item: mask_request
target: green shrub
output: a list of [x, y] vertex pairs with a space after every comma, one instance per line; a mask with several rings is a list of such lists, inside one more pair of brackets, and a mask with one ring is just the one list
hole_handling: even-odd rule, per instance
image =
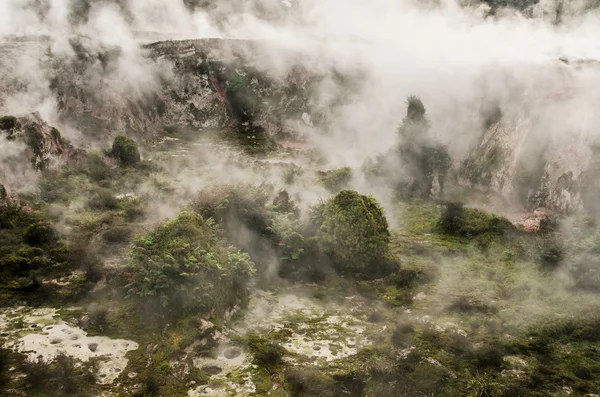
[[41, 246], [48, 243], [52, 242], [55, 238], [55, 234], [53, 230], [49, 225], [44, 222], [40, 221], [32, 224], [28, 226], [24, 233], [23, 238], [26, 243], [35, 246]]
[[384, 261], [388, 248], [390, 237], [387, 220], [382, 209], [373, 197], [361, 195], [355, 191], [349, 190], [344, 190], [328, 201], [313, 209], [312, 220], [317, 227], [316, 236], [320, 247], [341, 270], [349, 270], [360, 273], [368, 273], [373, 271], [378, 265]]
[[349, 167], [342, 168], [326, 172], [322, 171], [317, 172], [318, 179], [318, 183], [324, 186], [328, 190], [333, 193], [336, 193], [347, 187], [352, 177], [352, 169]]
[[0, 118], [0, 130], [10, 131], [16, 128], [18, 124], [18, 121], [16, 117], [12, 116], [3, 116], [1, 117]]
[[473, 238], [488, 233], [485, 239], [480, 241], [483, 247], [488, 246], [491, 241], [491, 234], [501, 235], [508, 231], [511, 231], [515, 229], [511, 222], [505, 218], [493, 214], [489, 214], [480, 210], [471, 208], [465, 208], [462, 203], [450, 202], [445, 204], [443, 212], [439, 223], [439, 227], [442, 232], [448, 234], [462, 237]]
[[226, 229], [233, 228], [238, 235], [240, 222], [249, 229], [260, 234], [269, 234], [270, 221], [267, 211], [267, 205], [270, 196], [270, 192], [267, 185], [255, 186], [248, 184], [238, 184], [236, 185], [218, 185], [202, 190], [198, 195], [192, 204], [192, 208], [206, 219], [212, 218]]
[[255, 273], [254, 265], [247, 254], [225, 244], [219, 229], [212, 220], [204, 221], [199, 214], [184, 211], [175, 219], [161, 225], [154, 231], [145, 236], [138, 237], [134, 242], [126, 272], [128, 296], [136, 296], [143, 299], [156, 299], [165, 307], [178, 307], [183, 311], [206, 312], [214, 309], [219, 313], [247, 298], [246, 283], [249, 276]]
[[564, 253], [562, 245], [554, 239], [547, 238], [543, 241], [540, 252], [539, 257], [543, 266], [552, 268], [558, 266], [564, 257]]
[[343, 392], [333, 379], [317, 370], [312, 368], [288, 368], [285, 373], [285, 378], [291, 392], [291, 395], [295, 397], [336, 397], [342, 395]]
[[[400, 174], [399, 188], [403, 195], [429, 197], [432, 193], [434, 178], [437, 178], [441, 193], [443, 192], [446, 175], [452, 164], [451, 158], [445, 146], [436, 141], [429, 135], [430, 125], [423, 102], [417, 96], [409, 96], [407, 100], [407, 113], [397, 131], [399, 142], [394, 154], [397, 160], [390, 162], [401, 168], [388, 170], [391, 175], [396, 177]], [[377, 167], [373, 165], [365, 165], [377, 174]]]
[[89, 201], [88, 205], [91, 209], [103, 211], [108, 210], [115, 210], [119, 208], [119, 199], [116, 198], [113, 192], [108, 189], [101, 189], [95, 193]]
[[299, 214], [299, 210], [294, 201], [290, 198], [289, 193], [285, 190], [281, 190], [278, 194], [273, 201], [272, 206], [272, 210], [279, 213], [290, 213], [297, 216]]
[[118, 135], [113, 142], [111, 154], [118, 160], [121, 165], [126, 166], [134, 165], [140, 162], [140, 154], [136, 143], [130, 138], [122, 135]]
[[99, 182], [104, 181], [110, 179], [112, 175], [112, 171], [108, 164], [106, 164], [100, 152], [94, 151], [88, 154], [84, 170], [86, 174], [91, 180], [95, 182]]
[[282, 363], [282, 359], [286, 351], [283, 347], [276, 343], [271, 342], [254, 334], [250, 334], [248, 337], [248, 348], [252, 355], [254, 363], [267, 369], [271, 369]]

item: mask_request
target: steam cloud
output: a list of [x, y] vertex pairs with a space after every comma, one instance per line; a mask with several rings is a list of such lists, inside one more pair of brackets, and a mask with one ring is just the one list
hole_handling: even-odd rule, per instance
[[[335, 0], [286, 2], [273, 1], [249, 2], [221, 2], [199, 8], [190, 2], [135, 1], [9, 0], [0, 4], [0, 36], [19, 35], [48, 35], [53, 53], [74, 56], [67, 39], [75, 34], [89, 37], [106, 46], [120, 46], [124, 54], [117, 71], [119, 80], [142, 86], [148, 78], [138, 48], [139, 43], [160, 39], [221, 37], [263, 40], [301, 53], [304, 66], [314, 70], [334, 69], [346, 72], [362, 72], [358, 91], [337, 110], [332, 133], [319, 137], [318, 145], [327, 148], [333, 166], [356, 164], [368, 156], [387, 150], [395, 139], [394, 128], [402, 116], [404, 99], [411, 94], [419, 95], [426, 105], [436, 133], [449, 143], [452, 153], [463, 154], [471, 143], [480, 122], [478, 113], [482, 100], [508, 103], [524, 94], [541, 99], [564, 89], [565, 73], [571, 74], [573, 95], [564, 106], [553, 103], [553, 114], [572, 114], [571, 107], [591, 109], [594, 105], [589, 100], [590, 87], [597, 79], [597, 72], [567, 73], [556, 61], [560, 57], [571, 59], [599, 59], [600, 45], [587, 38], [599, 36], [600, 27], [598, 14], [590, 13], [580, 16], [571, 4], [570, 18], [557, 26], [545, 15], [558, 4], [539, 3], [532, 11], [538, 18], [526, 18], [516, 12], [504, 10], [495, 17], [487, 16], [487, 6], [463, 7], [452, 1], [444, 1], [439, 4], [408, 1], [390, 2], [385, 0], [340, 2]], [[24, 55], [22, 59], [10, 60], [32, 82], [26, 93], [7, 99], [3, 107], [8, 111], [37, 110], [51, 120], [53, 105], [45, 89], [48, 85], [36, 71], [35, 61]], [[276, 53], [260, 64], [265, 68], [291, 68], [292, 62]], [[322, 94], [325, 99], [331, 87], [323, 86]]]

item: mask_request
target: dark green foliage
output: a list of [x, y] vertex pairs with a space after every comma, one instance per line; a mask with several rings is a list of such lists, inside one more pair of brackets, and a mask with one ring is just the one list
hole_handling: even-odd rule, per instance
[[91, 396], [96, 394], [94, 389], [95, 383], [95, 379], [87, 373], [90, 367], [86, 366], [76, 367], [75, 360], [71, 357], [61, 353], [57, 355], [51, 364], [42, 360], [32, 361], [23, 361], [17, 368], [26, 375], [22, 389], [26, 390], [30, 393], [29, 395], [53, 397]]
[[421, 122], [426, 120], [426, 110], [424, 105], [420, 98], [416, 96], [412, 95], [407, 98], [407, 111], [406, 120], [414, 122]]
[[554, 239], [546, 238], [543, 242], [540, 252], [540, 258], [542, 265], [548, 267], [553, 268], [559, 265], [562, 260], [564, 256], [564, 250], [562, 246], [559, 242]]
[[247, 299], [247, 292], [245, 286], [249, 276], [254, 273], [254, 265], [247, 254], [225, 244], [218, 228], [212, 220], [204, 221], [200, 215], [190, 212], [182, 212], [177, 218], [161, 225], [154, 231], [145, 236], [138, 237], [134, 242], [126, 272], [128, 296], [136, 296], [142, 301], [158, 301], [163, 307], [178, 308], [181, 312], [207, 312], [213, 309], [219, 313]]
[[288, 368], [285, 373], [285, 378], [293, 397], [336, 397], [342, 395], [343, 392], [333, 379], [317, 370], [312, 368], [306, 368], [299, 367], [295, 368]]
[[99, 182], [104, 181], [110, 179], [112, 172], [111, 168], [104, 161], [100, 152], [90, 152], [87, 157], [85, 165], [85, 173], [91, 180], [95, 182]]
[[401, 348], [405, 348], [411, 345], [414, 339], [413, 335], [415, 330], [413, 325], [409, 323], [403, 323], [397, 325], [394, 330], [392, 334], [391, 340], [394, 346]]
[[503, 364], [503, 360], [505, 353], [504, 349], [502, 345], [498, 343], [490, 343], [482, 346], [478, 348], [475, 352], [476, 363], [477, 367], [481, 369], [488, 368], [500, 368]]
[[13, 364], [12, 361], [12, 353], [9, 349], [0, 348], [0, 396], [6, 385], [10, 382], [11, 378], [9, 372], [10, 369]]
[[546, 338], [555, 339], [566, 341], [579, 342], [584, 341], [595, 342], [600, 341], [600, 316], [593, 314], [586, 317], [557, 320], [536, 327], [531, 330], [529, 334], [538, 339], [542, 339]]
[[269, 370], [273, 369], [282, 363], [282, 359], [286, 352], [286, 350], [278, 344], [250, 333], [248, 336], [248, 350], [252, 353], [254, 363]]
[[116, 226], [106, 231], [102, 236], [103, 240], [111, 244], [124, 244], [128, 243], [133, 233], [132, 228], [125, 226]]
[[[227, 240], [249, 254], [256, 264], [267, 264], [272, 258], [274, 245], [278, 239], [274, 234], [272, 217], [268, 205], [272, 191], [272, 187], [268, 185], [257, 186], [247, 184], [223, 185], [212, 186], [201, 191], [190, 207], [201, 214], [204, 219], [212, 218], [224, 229]], [[286, 219], [281, 219], [284, 223]]]
[[322, 171], [317, 172], [318, 179], [318, 183], [324, 186], [328, 190], [333, 193], [336, 193], [348, 187], [348, 185], [352, 177], [352, 169], [349, 167], [342, 168], [326, 172]]
[[54, 231], [51, 226], [45, 223], [40, 221], [32, 224], [28, 226], [24, 233], [23, 238], [26, 243], [35, 246], [41, 246], [47, 244], [51, 242], [55, 239], [55, 235]]
[[18, 122], [16, 117], [12, 116], [3, 116], [1, 117], [0, 118], [0, 130], [10, 131], [14, 129], [18, 126]]
[[114, 139], [112, 147], [112, 156], [116, 158], [122, 166], [129, 166], [137, 164], [140, 162], [140, 154], [136, 143], [130, 138], [123, 135], [119, 135]]
[[540, 0], [483, 0], [483, 4], [484, 3], [488, 4], [491, 8], [491, 12], [494, 13], [500, 8], [513, 8], [522, 11], [529, 9], [537, 4]]
[[328, 201], [314, 208], [312, 216], [312, 222], [317, 228], [316, 235], [320, 248], [331, 258], [338, 268], [344, 271], [350, 271], [358, 274], [376, 271], [378, 266], [384, 263], [388, 247], [390, 236], [388, 229], [388, 224], [382, 209], [373, 197], [361, 195], [355, 191], [344, 190]]
[[430, 124], [426, 116], [426, 111], [422, 102], [419, 98], [412, 96], [408, 98], [407, 113], [398, 129], [400, 141], [396, 151], [399, 162], [400, 172], [403, 178], [400, 182], [401, 191], [410, 196], [418, 196], [427, 197], [432, 194], [434, 180], [436, 177], [441, 192], [443, 192], [446, 175], [452, 164], [451, 159], [445, 147], [429, 136]]
[[115, 210], [119, 208], [119, 199], [117, 199], [112, 191], [107, 189], [100, 189], [91, 198], [88, 203], [89, 207], [93, 209], [102, 211], [107, 210]]
[[463, 204], [454, 202], [446, 203], [439, 224], [440, 230], [444, 233], [462, 237], [473, 238], [486, 233], [491, 233], [501, 235], [507, 232], [515, 229], [511, 222], [504, 218], [491, 213], [491, 215], [479, 210], [471, 208], [465, 208]]
[[274, 199], [272, 205], [273, 211], [280, 213], [290, 213], [294, 215], [299, 215], [299, 210], [297, 206], [294, 202], [290, 197], [288, 192], [285, 190], [281, 190], [278, 194]]
[[268, 186], [255, 186], [247, 184], [241, 184], [237, 185], [223, 185], [213, 186], [201, 191], [193, 203], [192, 208], [200, 214], [204, 219], [213, 218], [227, 230], [231, 228], [237, 232], [241, 223], [252, 231], [262, 234], [269, 233], [268, 228], [270, 223], [266, 207], [269, 200], [269, 193]]
[[229, 76], [229, 80], [226, 87], [225, 95], [228, 105], [228, 109], [232, 117], [240, 123], [243, 123], [254, 120], [258, 114], [260, 106], [256, 95], [250, 86], [250, 82], [248, 78], [239, 74], [236, 72], [231, 72]]

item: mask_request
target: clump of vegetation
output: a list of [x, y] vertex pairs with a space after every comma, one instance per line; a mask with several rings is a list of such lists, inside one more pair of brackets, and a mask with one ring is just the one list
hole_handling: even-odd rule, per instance
[[374, 197], [362, 195], [355, 191], [349, 190], [344, 190], [328, 201], [315, 207], [312, 214], [312, 221], [316, 228], [316, 235], [319, 246], [332, 260], [340, 270], [358, 273], [368, 273], [376, 271], [385, 261], [390, 237], [387, 220], [382, 209]]
[[268, 370], [272, 370], [282, 363], [282, 359], [286, 352], [284, 348], [278, 344], [250, 333], [248, 336], [248, 348], [253, 357], [253, 361], [258, 365], [267, 369]]
[[432, 193], [434, 178], [437, 178], [440, 194], [443, 192], [446, 175], [452, 164], [451, 159], [445, 147], [429, 136], [430, 123], [427, 118], [425, 106], [417, 96], [410, 96], [407, 100], [407, 113], [398, 129], [398, 133], [400, 140], [397, 150], [397, 154], [400, 160], [400, 171], [406, 179], [401, 183], [401, 189], [412, 196], [423, 196], [428, 198]]
[[119, 161], [120, 165], [125, 166], [130, 166], [138, 164], [140, 161], [140, 154], [137, 145], [134, 140], [130, 138], [123, 135], [118, 135], [113, 142], [111, 154]]
[[297, 179], [303, 175], [304, 171], [302, 168], [294, 164], [292, 164], [285, 168], [283, 175], [283, 179], [285, 183], [285, 184], [290, 185], [294, 183]]
[[333, 193], [337, 193], [347, 187], [352, 177], [352, 169], [349, 167], [347, 167], [325, 172], [323, 171], [317, 171], [318, 183], [324, 186], [325, 188]]
[[256, 118], [260, 110], [260, 104], [256, 95], [252, 89], [248, 78], [234, 71], [228, 74], [229, 79], [226, 91], [225, 96], [230, 106], [229, 107], [232, 117], [240, 123], [251, 122]]
[[198, 213], [184, 211], [175, 219], [162, 224], [154, 231], [144, 236], [140, 236], [134, 241], [126, 271], [128, 296], [134, 296], [147, 301], [155, 300], [163, 306], [184, 312], [207, 312], [211, 310], [221, 313], [233, 306], [245, 302], [248, 294], [245, 286], [249, 278], [255, 271], [254, 264], [248, 255], [225, 243], [220, 230], [211, 218], [205, 221]]
[[343, 392], [338, 384], [330, 377], [315, 369], [298, 367], [300, 368], [288, 368], [285, 373], [285, 378], [293, 397], [335, 397], [341, 395]]
[[55, 233], [51, 226], [44, 222], [40, 221], [35, 223], [30, 224], [25, 230], [23, 237], [24, 241], [28, 244], [34, 246], [41, 246], [46, 244], [52, 242], [55, 237]]
[[488, 233], [500, 235], [508, 231], [514, 230], [514, 227], [510, 221], [505, 218], [492, 214], [491, 215], [480, 210], [471, 208], [465, 208], [462, 203], [452, 202], [446, 203], [439, 223], [439, 227], [442, 232], [451, 235], [463, 237], [472, 238]]
[[51, 363], [40, 359], [34, 361], [24, 360], [15, 360], [15, 368], [26, 376], [13, 381], [15, 389], [26, 391], [27, 395], [64, 397], [69, 396], [89, 396], [96, 395], [97, 391], [95, 386], [96, 380], [90, 370], [90, 365], [85, 365], [77, 366], [75, 360], [71, 357], [63, 353], [59, 353]]
[[0, 117], [0, 130], [11, 131], [16, 128], [17, 128], [18, 124], [18, 121], [16, 117], [12, 116], [4, 116]]

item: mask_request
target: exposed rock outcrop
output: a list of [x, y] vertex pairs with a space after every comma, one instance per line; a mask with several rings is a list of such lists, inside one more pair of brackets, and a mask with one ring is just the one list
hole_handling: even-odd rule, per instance
[[[589, 76], [600, 76], [600, 69], [596, 62], [566, 62], [562, 59], [557, 68], [560, 77], [551, 87], [535, 87], [536, 96], [523, 95], [519, 104], [513, 105], [487, 128], [479, 142], [462, 162], [460, 170], [461, 183], [501, 196], [530, 210], [544, 206], [552, 211], [571, 212], [585, 207], [583, 198], [591, 188], [589, 177], [595, 158], [592, 149], [599, 136], [594, 128], [600, 120], [591, 110], [594, 103], [600, 105], [599, 97], [589, 96], [589, 87], [585, 86], [589, 79], [580, 79], [575, 71], [582, 71]], [[600, 184], [595, 192], [600, 195]]]
[[71, 160], [80, 153], [65, 139], [61, 135], [57, 129], [47, 124], [37, 113], [34, 113], [23, 117], [5, 116], [0, 118], [0, 137], [9, 142], [14, 142], [21, 145], [15, 147], [16, 152], [9, 158], [2, 158], [3, 162], [20, 161], [24, 159], [28, 159], [35, 170], [42, 170], [50, 168], [58, 164], [63, 164]]
[[[0, 54], [17, 59], [17, 51], [39, 54], [39, 73], [51, 83], [44, 94], [56, 99], [60, 120], [94, 136], [122, 134], [140, 136], [146, 140], [183, 130], [211, 130], [257, 128], [272, 133], [295, 133], [323, 119], [324, 107], [313, 98], [313, 90], [323, 78], [332, 78], [330, 73], [319, 75], [297, 68], [282, 68], [279, 74], [270, 64], [277, 56], [293, 64], [295, 56], [269, 44], [245, 40], [204, 39], [159, 42], [141, 46], [135, 54], [127, 54], [119, 47], [107, 47], [78, 36], [68, 40], [75, 55], [52, 54], [50, 40], [40, 38], [42, 44], [8, 42], [0, 44]], [[4, 78], [0, 78], [0, 92], [13, 96], [33, 89], [27, 84], [31, 76], [22, 76], [12, 68], [13, 64], [0, 61], [0, 72], [5, 73]], [[6, 100], [0, 97], [0, 110]]]

